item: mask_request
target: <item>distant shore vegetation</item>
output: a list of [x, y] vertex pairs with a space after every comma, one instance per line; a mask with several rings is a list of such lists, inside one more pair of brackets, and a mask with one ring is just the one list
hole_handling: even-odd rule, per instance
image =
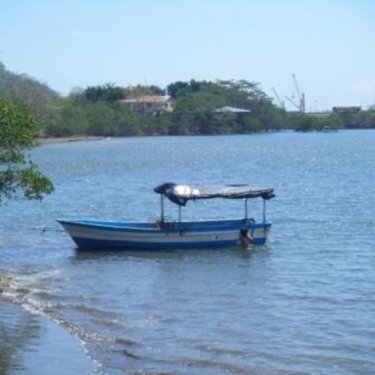
[[61, 96], [47, 85], [25, 75], [12, 73], [0, 61], [0, 97], [12, 104], [28, 110], [40, 126], [40, 137], [95, 136], [187, 135], [240, 134], [277, 131], [287, 129], [298, 131], [323, 131], [329, 129], [334, 130], [342, 128], [375, 128], [375, 111], [371, 110], [349, 113], [330, 114], [323, 116], [288, 112], [276, 106], [271, 99], [261, 89], [259, 83], [243, 80], [191, 81], [170, 83], [165, 89], [155, 86], [140, 85], [129, 87], [121, 87], [111, 83], [83, 88], [76, 88], [66, 97]]

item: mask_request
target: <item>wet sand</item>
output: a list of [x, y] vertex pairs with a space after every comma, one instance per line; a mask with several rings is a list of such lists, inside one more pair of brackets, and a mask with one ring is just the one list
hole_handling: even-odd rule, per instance
[[94, 366], [86, 356], [80, 344], [80, 341], [55, 323], [42, 317], [28, 312], [19, 305], [8, 302], [0, 296], [0, 375], [27, 374], [48, 375], [52, 374], [57, 375], [75, 374], [90, 375], [95, 373]]

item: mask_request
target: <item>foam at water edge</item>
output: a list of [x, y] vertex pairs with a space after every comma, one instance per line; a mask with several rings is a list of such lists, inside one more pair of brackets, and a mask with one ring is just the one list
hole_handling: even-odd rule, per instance
[[0, 293], [2, 297], [13, 303], [20, 305], [28, 312], [48, 319], [52, 321], [68, 331], [68, 333], [78, 339], [84, 355], [90, 360], [94, 367], [94, 372], [105, 375], [102, 370], [102, 364], [91, 356], [88, 348], [87, 347], [87, 342], [99, 342], [109, 340], [106, 337], [88, 332], [82, 327], [65, 319], [60, 315], [51, 309], [60, 305], [47, 302], [40, 301], [31, 296], [41, 290], [37, 288], [27, 288], [25, 281], [15, 276], [8, 273], [6, 273], [0, 276]]

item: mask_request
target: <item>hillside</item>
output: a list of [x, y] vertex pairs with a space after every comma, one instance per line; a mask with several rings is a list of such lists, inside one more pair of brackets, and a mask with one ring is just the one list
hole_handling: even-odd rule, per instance
[[43, 129], [52, 122], [55, 121], [58, 115], [56, 110], [61, 100], [58, 94], [48, 86], [24, 74], [18, 74], [8, 71], [0, 61], [0, 96], [11, 103], [28, 109]]

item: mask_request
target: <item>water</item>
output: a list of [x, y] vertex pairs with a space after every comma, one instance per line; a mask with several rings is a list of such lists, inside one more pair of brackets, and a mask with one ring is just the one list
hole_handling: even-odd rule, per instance
[[[335, 134], [311, 133], [306, 134], [284, 133], [241, 136], [133, 138], [43, 146], [33, 152], [33, 158], [55, 183], [56, 192], [41, 203], [20, 201], [12, 202], [1, 208], [0, 272], [2, 276], [3, 297], [59, 325], [81, 341], [86, 355], [94, 363], [97, 373], [105, 374], [375, 374], [375, 273], [374, 235], [375, 179], [375, 131], [343, 131]], [[268, 203], [268, 216], [273, 225], [267, 246], [247, 251], [236, 249], [150, 253], [146, 252], [80, 253], [54, 219], [88, 217], [130, 220], [155, 220], [159, 212], [159, 199], [151, 188], [164, 181], [204, 183], [231, 183], [246, 182], [275, 187], [277, 198]], [[224, 201], [189, 202], [183, 214], [184, 219], [235, 218], [243, 214], [243, 202]], [[249, 203], [253, 216], [261, 217], [261, 202]], [[166, 215], [177, 218], [177, 209], [170, 204]]]

